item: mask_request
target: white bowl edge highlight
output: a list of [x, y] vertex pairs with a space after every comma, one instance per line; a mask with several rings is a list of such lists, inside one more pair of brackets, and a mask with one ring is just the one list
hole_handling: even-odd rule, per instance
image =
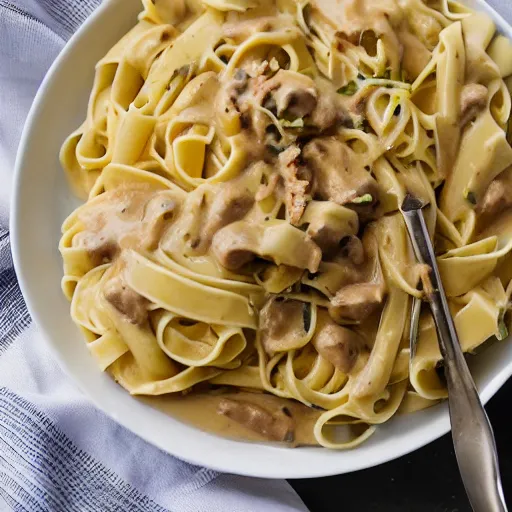
[[[189, 462], [226, 472], [250, 476], [272, 478], [302, 478], [326, 476], [354, 471], [374, 466], [404, 455], [425, 445], [449, 431], [449, 421], [446, 403], [412, 415], [397, 417], [379, 428], [377, 433], [359, 448], [342, 452], [310, 447], [293, 449], [267, 444], [246, 443], [217, 437], [180, 422], [134, 399], [107, 375], [100, 372], [87, 349], [80, 333], [69, 316], [69, 304], [61, 292], [62, 262], [57, 248], [62, 221], [79, 202], [72, 195], [58, 160], [58, 153], [64, 138], [78, 126], [84, 117], [94, 74], [94, 65], [119, 38], [135, 23], [136, 15], [140, 10], [140, 0], [107, 0], [70, 40], [49, 71], [39, 90], [26, 122], [17, 155], [11, 214], [11, 229], [13, 258], [21, 289], [31, 315], [61, 367], [96, 405], [120, 424], [167, 452]], [[512, 374], [512, 344], [509, 340], [495, 344], [472, 361], [472, 368], [483, 401], [487, 402]], [[465, 4], [491, 15], [502, 33], [512, 39], [512, 28], [482, 0], [465, 0]]]

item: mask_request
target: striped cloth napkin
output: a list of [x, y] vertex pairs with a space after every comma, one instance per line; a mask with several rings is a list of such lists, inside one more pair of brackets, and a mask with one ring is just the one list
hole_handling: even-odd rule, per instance
[[304, 504], [287, 482], [233, 476], [187, 464], [164, 453], [118, 425], [92, 406], [62, 372], [51, 357], [27, 311], [17, 283], [10, 253], [8, 226], [9, 196], [12, 182], [15, 154], [26, 115], [36, 92], [48, 68], [67, 40], [101, 0], [0, 0], [0, 511], [61, 512], [165, 512], [259, 512], [264, 510], [279, 512], [306, 511]]

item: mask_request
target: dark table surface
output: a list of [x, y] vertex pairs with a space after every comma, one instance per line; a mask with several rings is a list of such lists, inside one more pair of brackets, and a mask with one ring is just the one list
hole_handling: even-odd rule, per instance
[[[369, 469], [349, 474], [316, 479], [293, 480], [289, 481], [312, 512], [471, 512], [458, 471], [450, 433], [427, 446], [397, 460]], [[491, 399], [486, 408], [494, 429], [499, 454], [503, 485], [508, 504], [512, 509], [512, 448], [510, 423], [512, 416], [510, 409], [512, 398], [512, 379]]]

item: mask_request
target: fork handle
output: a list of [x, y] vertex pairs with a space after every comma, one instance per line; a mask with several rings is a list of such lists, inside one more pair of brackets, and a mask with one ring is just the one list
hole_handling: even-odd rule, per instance
[[423, 214], [422, 209], [412, 209], [403, 213], [417, 259], [431, 268], [430, 276], [431, 289], [427, 295], [436, 327], [440, 351], [444, 361], [448, 391], [450, 416], [454, 446], [460, 472], [469, 500], [475, 512], [507, 512], [502, 489], [494, 435], [486, 413], [482, 404], [462, 351], [443, 287], [433, 248]]
[[453, 442], [460, 472], [471, 506], [475, 512], [507, 512], [502, 489], [494, 435], [487, 415], [481, 402], [475, 385], [460, 347], [451, 315], [446, 316], [439, 293], [435, 293], [430, 302], [438, 336], [441, 353], [444, 359], [446, 381], [448, 390], [449, 406]]

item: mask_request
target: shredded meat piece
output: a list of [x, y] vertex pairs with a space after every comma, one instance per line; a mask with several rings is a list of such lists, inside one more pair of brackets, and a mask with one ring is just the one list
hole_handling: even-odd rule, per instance
[[332, 300], [329, 308], [329, 312], [334, 319], [340, 321], [346, 320], [355, 321], [359, 321], [363, 320], [376, 310], [383, 302], [385, 294], [385, 287], [384, 283], [373, 283], [358, 283], [349, 285], [340, 289]]
[[480, 218], [480, 223], [485, 224], [491, 220], [500, 213], [511, 206], [512, 206], [512, 166], [498, 175], [490, 184], [480, 203], [477, 208]]
[[470, 122], [486, 107], [487, 103], [488, 89], [484, 85], [478, 84], [466, 84], [461, 91], [460, 104], [460, 125], [462, 129]]
[[131, 323], [137, 325], [143, 325], [147, 319], [148, 313], [147, 309], [148, 301], [128, 286], [120, 276], [109, 280], [105, 285], [103, 291], [105, 299]]
[[319, 354], [336, 368], [344, 373], [349, 373], [356, 361], [361, 350], [364, 346], [364, 340], [355, 332], [345, 327], [336, 324], [327, 313], [321, 310], [318, 319], [319, 324], [312, 340], [313, 345]]
[[268, 68], [269, 64], [267, 60], [254, 60], [249, 62], [242, 68], [253, 78], [255, 78], [264, 75]]
[[260, 312], [260, 321], [259, 319], [261, 338], [263, 347], [268, 354], [272, 356], [277, 352], [281, 352], [290, 350], [296, 347], [296, 342], [306, 334], [304, 322], [304, 318], [305, 312], [304, 308], [305, 304], [296, 300], [288, 300], [280, 298], [272, 297], [266, 303]]
[[[341, 97], [337, 94], [331, 83], [324, 79], [318, 78], [313, 80], [305, 75], [295, 72], [281, 69], [272, 77], [258, 76], [254, 78], [250, 78], [247, 86], [243, 91], [235, 88], [233, 80], [227, 85], [227, 89], [234, 91], [230, 96], [245, 121], [242, 128], [250, 129], [254, 131], [257, 140], [261, 143], [272, 127], [272, 122], [269, 116], [259, 110], [254, 108], [254, 104], [260, 105], [274, 113], [278, 118], [287, 119], [303, 119], [304, 125], [303, 132], [312, 133], [327, 131], [341, 125], [352, 125], [353, 121]], [[288, 137], [293, 140], [297, 137], [291, 132]]]
[[[265, 141], [268, 135], [267, 129], [274, 123], [266, 113], [254, 108], [254, 104], [262, 106], [266, 96], [269, 91], [268, 86], [264, 85], [269, 81], [266, 76], [260, 75], [252, 78], [243, 70], [239, 69], [235, 75], [235, 78], [226, 84], [226, 91], [228, 91], [230, 106], [225, 107], [228, 111], [232, 110], [239, 117], [242, 130], [248, 137], [246, 148], [248, 155], [247, 157], [248, 161], [261, 159], [262, 158]], [[236, 85], [236, 76], [246, 77], [243, 88]], [[221, 92], [220, 101], [219, 105], [222, 107], [226, 102], [221, 100], [225, 95]]]
[[[284, 180], [286, 209], [288, 214], [289, 220], [292, 225], [298, 225], [306, 207], [307, 203], [307, 193], [310, 188], [310, 178], [305, 171], [307, 169], [300, 170], [297, 164], [297, 159], [300, 154], [300, 150], [296, 145], [292, 145], [279, 155], [279, 171]], [[298, 174], [306, 175], [307, 179], [301, 179]]]
[[258, 433], [267, 439], [274, 441], [285, 442], [293, 442], [295, 437], [294, 432], [295, 425], [293, 419], [283, 412], [274, 414], [259, 406], [247, 401], [227, 399], [220, 400], [218, 407], [217, 412], [225, 416]]
[[[227, 81], [219, 91], [215, 101], [215, 109], [218, 119], [227, 127], [228, 135], [238, 135], [238, 141], [244, 148], [246, 162], [262, 160], [273, 163], [278, 155], [302, 136], [310, 137], [322, 133], [334, 132], [340, 126], [353, 126], [354, 120], [349, 111], [350, 105], [345, 106], [346, 99], [337, 94], [332, 84], [321, 77], [314, 80], [303, 74], [281, 69], [272, 77], [260, 74], [261, 68], [267, 61], [250, 60], [244, 64], [244, 69], [238, 69], [233, 78]], [[274, 116], [279, 120], [277, 125]], [[296, 191], [301, 196], [301, 191]]]
[[[342, 142], [333, 137], [324, 137], [314, 139], [305, 146], [302, 153], [307, 164], [313, 171], [314, 190], [319, 199], [330, 200], [353, 209], [360, 215], [369, 216], [374, 213], [379, 197], [379, 188], [377, 183], [370, 173], [363, 168], [355, 166], [352, 161], [349, 148]], [[371, 200], [364, 204], [354, 204], [353, 201], [367, 195], [371, 196]]]

